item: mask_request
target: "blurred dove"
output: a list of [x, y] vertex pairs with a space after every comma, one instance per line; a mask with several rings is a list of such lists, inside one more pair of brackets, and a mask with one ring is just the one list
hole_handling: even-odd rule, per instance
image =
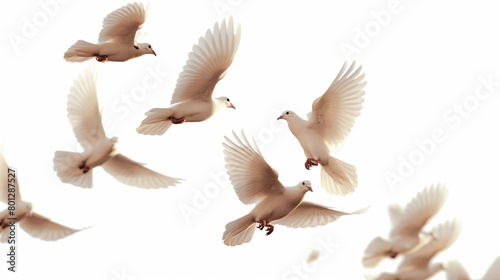
[[98, 43], [94, 44], [81, 40], [79, 40], [68, 49], [63, 56], [65, 60], [71, 62], [82, 62], [90, 59], [95, 56], [98, 62], [112, 61], [126, 61], [147, 54], [152, 54], [156, 56], [156, 54], [149, 43], [135, 43], [136, 32], [141, 29], [146, 19], [149, 8], [148, 4], [145, 9], [142, 3], [138, 3], [134, 2], [118, 9], [107, 15], [103, 21], [103, 27], [99, 35]]
[[286, 120], [290, 130], [300, 143], [307, 158], [305, 165], [307, 170], [314, 166], [321, 165], [321, 186], [329, 193], [343, 196], [352, 193], [357, 185], [356, 167], [330, 156], [330, 151], [343, 142], [350, 132], [356, 117], [360, 115], [365, 93], [363, 89], [367, 81], [363, 81], [365, 74], [360, 74], [362, 66], [353, 72], [355, 66], [355, 62], [345, 71], [347, 65], [345, 62], [343, 67], [326, 92], [315, 100], [312, 106], [312, 111], [308, 115], [308, 120], [304, 120], [295, 113], [289, 110], [285, 111], [277, 118]]
[[224, 244], [231, 246], [243, 244], [251, 241], [255, 230], [254, 224], [259, 223], [257, 227], [261, 230], [266, 226], [267, 235], [271, 234], [275, 228], [271, 223], [297, 228], [314, 227], [330, 223], [345, 215], [365, 213], [367, 208], [351, 213], [343, 212], [309, 202], [303, 201], [305, 193], [312, 190], [311, 181], [303, 181], [292, 187], [284, 187], [278, 179], [278, 173], [268, 165], [254, 141], [252, 147], [242, 131], [243, 141], [233, 132], [236, 143], [225, 137], [226, 143], [223, 143], [227, 172], [237, 195], [244, 204], [256, 204], [253, 210], [248, 214], [232, 222], [228, 223], [222, 237]]
[[171, 107], [167, 108], [156, 108], [152, 109], [146, 113], [146, 117], [141, 124], [136, 130], [141, 134], [150, 135], [161, 135], [165, 133], [172, 124], [181, 124], [187, 122], [199, 122], [207, 120], [222, 109], [227, 108], [235, 108], [228, 97], [223, 96], [215, 98], [212, 97], [216, 84], [225, 76], [226, 72], [233, 60], [239, 44], [241, 31], [239, 25], [234, 33], [233, 20], [231, 16], [226, 26], [226, 20], [222, 21], [220, 28], [216, 22], [213, 28], [213, 33], [208, 29], [204, 37], [200, 37], [198, 44], [193, 46], [193, 50], [188, 55], [189, 58], [179, 76], [171, 101]]
[[[6, 174], [9, 168], [1, 151], [0, 153], [0, 170], [2, 171], [0, 175], [0, 201], [11, 206], [0, 212], [0, 242], [4, 243], [8, 242], [12, 225], [16, 226], [18, 225], [31, 236], [46, 241], [54, 241], [65, 237], [79, 231], [56, 223], [45, 217], [33, 211], [33, 204], [22, 200], [19, 185], [19, 180], [18, 173], [8, 172], [14, 176]], [[14, 204], [9, 204], [9, 200], [14, 202]], [[8, 209], [13, 206], [13, 210]]]
[[317, 249], [315, 249], [311, 251], [306, 260], [307, 263], [312, 263], [318, 261], [321, 255], [319, 250]]
[[431, 277], [440, 271], [445, 269], [445, 264], [441, 263], [436, 263], [430, 264], [430, 261], [440, 252], [446, 249], [453, 244], [458, 237], [461, 231], [461, 223], [455, 219], [441, 224], [431, 230], [436, 237], [418, 249], [408, 253], [404, 257], [402, 261], [399, 265], [396, 273], [382, 273], [376, 280], [423, 280]]
[[448, 196], [448, 190], [444, 184], [437, 184], [425, 188], [414, 197], [404, 208], [399, 205], [393, 205], [389, 206], [389, 213], [391, 220], [392, 227], [389, 236], [389, 240], [385, 240], [380, 237], [377, 237], [366, 247], [362, 261], [363, 266], [368, 267], [375, 267], [386, 257], [394, 258], [400, 254], [407, 252], [420, 244], [425, 235], [421, 231], [426, 224], [443, 206]]
[[68, 117], [78, 142], [85, 148], [83, 153], [56, 151], [54, 159], [54, 169], [62, 182], [69, 183], [86, 188], [92, 188], [92, 167], [101, 166], [117, 180], [124, 184], [144, 188], [163, 188], [177, 184], [179, 179], [169, 177], [153, 171], [134, 161], [118, 153], [116, 149], [117, 137], [110, 138], [106, 137], [102, 123], [97, 98], [96, 87], [97, 79], [91, 67], [87, 67], [83, 73], [75, 80], [68, 97], [67, 107]]
[[[463, 266], [458, 260], [449, 260], [445, 266], [445, 269], [447, 280], [470, 280], [472, 279], [469, 275], [467, 271]], [[500, 257], [497, 257], [489, 267], [484, 275], [480, 280], [496, 280], [500, 279]]]

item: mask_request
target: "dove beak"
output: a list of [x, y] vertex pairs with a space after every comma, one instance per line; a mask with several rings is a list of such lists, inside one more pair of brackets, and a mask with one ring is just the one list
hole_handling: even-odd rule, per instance
[[309, 191], [313, 192], [313, 191], [312, 187], [307, 187]]
[[229, 108], [231, 108], [236, 109], [234, 105], [231, 103], [230, 104]]
[[152, 51], [152, 55], [153, 53], [156, 57], [157, 56], [156, 52], [154, 50], [150, 50]]
[[282, 115], [278, 117], [277, 120], [283, 119], [285, 117]]

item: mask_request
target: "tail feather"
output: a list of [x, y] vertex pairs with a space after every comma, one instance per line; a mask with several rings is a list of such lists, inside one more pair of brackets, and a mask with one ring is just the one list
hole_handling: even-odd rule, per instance
[[326, 165], [321, 164], [321, 185], [328, 193], [333, 194], [344, 196], [353, 192], [357, 186], [357, 179], [356, 168], [352, 165], [346, 163], [331, 156], [329, 156], [328, 164]]
[[162, 135], [169, 129], [172, 124], [171, 120], [167, 120], [172, 114], [172, 110], [169, 108], [155, 108], [145, 113], [147, 117], [143, 120], [141, 124], [136, 130], [138, 133], [146, 135]]
[[92, 188], [92, 169], [90, 169], [85, 175], [82, 170], [78, 168], [79, 165], [84, 159], [81, 153], [68, 152], [64, 151], [56, 151], [53, 161], [54, 163], [54, 169], [61, 181], [65, 183], [69, 183], [80, 187], [87, 188]]
[[240, 218], [227, 224], [225, 232], [223, 234], [223, 241], [225, 245], [232, 246], [241, 245], [241, 244], [250, 242], [254, 234], [256, 226], [254, 226], [255, 222], [251, 214], [248, 214]]
[[69, 48], [64, 54], [64, 58], [66, 61], [73, 62], [83, 62], [92, 58], [98, 53], [100, 48], [98, 45], [87, 42], [82, 40], [79, 40]]
[[380, 237], [375, 237], [369, 244], [365, 250], [364, 255], [362, 261], [363, 266], [367, 268], [372, 268], [376, 266], [386, 257], [388, 252], [392, 249], [392, 243], [388, 242]]

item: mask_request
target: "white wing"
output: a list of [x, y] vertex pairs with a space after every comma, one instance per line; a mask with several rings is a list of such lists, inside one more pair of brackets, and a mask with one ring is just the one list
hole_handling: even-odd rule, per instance
[[233, 131], [233, 135], [237, 143], [232, 142], [229, 138], [225, 137], [226, 143], [223, 143], [227, 172], [237, 194], [240, 200], [245, 204], [251, 204], [257, 202], [270, 193], [282, 193], [285, 187], [278, 181], [278, 173], [271, 167], [267, 163], [261, 154], [257, 146], [254, 141], [255, 150], [250, 144], [242, 131], [243, 143]]
[[430, 261], [433, 257], [453, 244], [458, 237], [461, 231], [461, 222], [457, 220], [450, 220], [443, 223], [432, 229], [432, 232], [435, 236], [435, 238], [424, 245], [417, 250], [405, 254], [403, 259], [398, 267], [398, 271], [413, 269], [427, 269]]
[[33, 237], [38, 238], [42, 240], [49, 241], [54, 241], [63, 238], [81, 230], [74, 229], [58, 224], [43, 216], [36, 213], [33, 213], [31, 217], [26, 217], [20, 221], [20, 227]]
[[101, 165], [104, 169], [116, 179], [122, 183], [132, 186], [149, 189], [166, 188], [166, 187], [175, 185], [180, 182], [180, 179], [172, 178], [151, 170], [136, 162], [120, 154], [118, 154]]
[[497, 257], [489, 267], [482, 279], [483, 280], [496, 280], [500, 279], [500, 257]]
[[182, 72], [180, 74], [172, 97], [171, 104], [195, 99], [206, 100], [210, 100], [214, 89], [218, 81], [222, 79], [232, 62], [238, 47], [240, 39], [240, 28], [239, 24], [235, 33], [234, 31], [233, 20], [231, 16], [226, 27], [225, 19], [221, 24], [220, 29], [217, 23], [214, 25], [213, 32], [208, 29], [204, 37], [200, 37], [198, 44], [193, 46], [193, 50], [188, 55], [189, 59], [187, 60]]
[[314, 101], [308, 122], [309, 127], [316, 130], [323, 138], [328, 145], [332, 146], [340, 144], [350, 133], [356, 117], [360, 115], [364, 98], [364, 92], [363, 88], [366, 84], [366, 81], [363, 81], [365, 74], [358, 76], [362, 69], [361, 65], [356, 71], [352, 73], [355, 63], [350, 66], [348, 70], [344, 73], [347, 64], [345, 63], [337, 76], [325, 93]]
[[[8, 170], [9, 167], [3, 155], [2, 151], [0, 151], [0, 168], [1, 172], [0, 177], [0, 201], [7, 204], [9, 199], [9, 194], [11, 194], [10, 197], [17, 201], [21, 201], [21, 195], [19, 187], [19, 180], [18, 173], [11, 172], [9, 173]], [[8, 174], [14, 174], [16, 175], [9, 176]], [[15, 192], [11, 192], [12, 188]]]
[[106, 136], [102, 125], [101, 116], [98, 105], [96, 88], [97, 78], [92, 67], [88, 66], [83, 73], [79, 74], [79, 77], [75, 80], [68, 96], [67, 106], [68, 118], [73, 128], [74, 133], [79, 143], [86, 149], [94, 145], [93, 144]]
[[98, 43], [101, 43], [109, 41], [117, 42], [121, 42], [125, 44], [134, 45], [134, 41], [137, 30], [141, 29], [146, 19], [149, 8], [148, 4], [145, 9], [142, 3], [138, 3], [134, 2], [120, 8], [107, 15], [103, 21], [103, 27], [99, 35]]
[[286, 216], [273, 222], [273, 223], [295, 228], [300, 228], [321, 226], [335, 221], [344, 215], [359, 214], [364, 212], [369, 208], [365, 208], [352, 213], [350, 213], [334, 210], [328, 207], [327, 207], [309, 202], [302, 202], [299, 206]]
[[470, 276], [463, 265], [457, 260], [451, 260], [449, 261], [448, 261], [445, 267], [446, 277], [447, 280], [471, 280]]
[[390, 234], [391, 237], [402, 235], [411, 235], [416, 236], [430, 219], [443, 207], [448, 195], [448, 190], [444, 184], [438, 184], [427, 187], [416, 195], [406, 206], [397, 223], [392, 228]]

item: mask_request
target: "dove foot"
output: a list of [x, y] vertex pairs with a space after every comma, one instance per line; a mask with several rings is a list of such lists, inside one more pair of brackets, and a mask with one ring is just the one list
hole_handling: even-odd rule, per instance
[[99, 62], [105, 62], [109, 59], [108, 58], [106, 55], [100, 56], [102, 55], [96, 55], [96, 60]]
[[317, 166], [318, 164], [317, 160], [316, 160], [312, 158], [307, 158], [306, 162], [305, 163], [305, 167], [308, 171], [313, 166]]
[[88, 167], [84, 167], [83, 170], [82, 168], [83, 174], [85, 174], [92, 168]]
[[185, 122], [185, 118], [183, 117], [179, 118], [169, 117], [169, 118], [172, 122], [174, 124], [181, 124]]
[[274, 230], [274, 226], [269, 224], [269, 225], [266, 226], [266, 232], [267, 230], [266, 236], [271, 234]]
[[263, 220], [261, 221], [260, 221], [258, 226], [257, 227], [258, 229], [263, 230], [263, 228], [268, 226], [267, 223], [267, 221]]
[[390, 253], [390, 257], [394, 259], [395, 258], [399, 255], [399, 253], [395, 251], [391, 251]]
[[78, 168], [81, 169], [83, 169], [85, 166], [86, 162], [84, 161], [83, 161], [79, 164]]

